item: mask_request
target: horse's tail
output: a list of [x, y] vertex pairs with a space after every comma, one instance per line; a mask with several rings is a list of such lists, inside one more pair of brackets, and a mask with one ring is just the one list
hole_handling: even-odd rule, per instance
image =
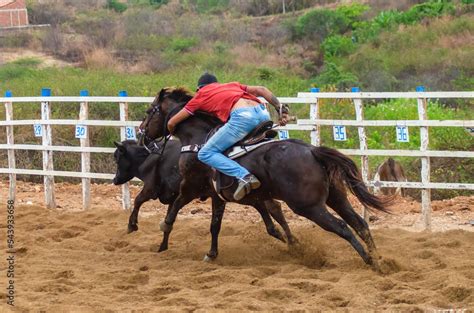
[[389, 212], [386, 206], [392, 201], [389, 198], [383, 199], [370, 193], [363, 181], [359, 170], [358, 169], [356, 164], [348, 157], [334, 149], [326, 147], [313, 147], [312, 152], [316, 160], [325, 166], [329, 177], [330, 183], [337, 185], [343, 182], [345, 182], [350, 191], [357, 197], [359, 201], [367, 207], [376, 209], [385, 212]]

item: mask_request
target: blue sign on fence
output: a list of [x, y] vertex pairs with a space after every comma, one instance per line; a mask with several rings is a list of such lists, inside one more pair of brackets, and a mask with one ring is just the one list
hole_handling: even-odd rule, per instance
[[333, 130], [334, 140], [337, 141], [346, 141], [347, 139], [347, 135], [345, 126], [339, 125], [335, 125], [334, 127], [333, 125]]
[[36, 137], [42, 137], [43, 133], [43, 129], [41, 124], [35, 124], [33, 125], [34, 131], [35, 138]]
[[409, 142], [409, 138], [408, 127], [404, 126], [396, 126], [396, 140], [399, 142]]
[[82, 139], [86, 139], [87, 137], [87, 126], [83, 125], [76, 125], [75, 132], [75, 138]]
[[131, 126], [127, 126], [125, 129], [125, 133], [127, 141], [128, 140], [136, 140], [136, 134], [135, 127]]
[[289, 131], [287, 130], [278, 130], [279, 139], [282, 140], [288, 139], [290, 138], [289, 133]]

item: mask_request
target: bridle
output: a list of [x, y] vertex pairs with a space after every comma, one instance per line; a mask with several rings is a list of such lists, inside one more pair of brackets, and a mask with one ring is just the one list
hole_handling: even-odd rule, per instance
[[[160, 111], [159, 104], [155, 104], [157, 105], [152, 105], [151, 111], [147, 112], [146, 122], [143, 128], [139, 126], [138, 135], [150, 142], [154, 142], [155, 149], [157, 146], [157, 144], [163, 141], [163, 144], [160, 150], [159, 155], [159, 161], [164, 153], [165, 148], [167, 143], [171, 138], [171, 134], [167, 134], [168, 132], [167, 125], [170, 118], [174, 116], [175, 112], [182, 108], [179, 104], [175, 107], [165, 116], [163, 126], [163, 133], [162, 131], [163, 136], [157, 141], [147, 135], [148, 131], [149, 124], [155, 114], [159, 115]], [[149, 153], [153, 153], [147, 146], [143, 141], [143, 145]], [[138, 141], [141, 142], [141, 140]]]
[[[166, 135], [162, 136], [159, 140], [155, 140], [147, 135], [148, 131], [149, 124], [155, 114], [160, 114], [158, 105], [153, 105], [151, 111], [152, 112], [147, 112], [147, 118], [145, 116], [146, 122], [143, 129], [140, 125], [138, 130], [139, 140], [139, 144], [143, 144], [143, 146], [149, 154], [154, 153], [148, 146], [145, 142], [141, 140], [143, 138], [154, 145], [154, 148], [158, 148], [159, 143], [164, 140], [164, 144], [161, 147], [159, 154], [159, 159], [160, 161], [162, 156], [163, 156], [166, 144], [171, 136], [170, 135], [166, 136]], [[165, 134], [166, 132], [166, 122], [164, 125], [165, 131], [162, 133]]]
[[[147, 135], [148, 131], [149, 124], [154, 114], [158, 112], [159, 114], [159, 110], [158, 105], [154, 106], [153, 105], [151, 112], [147, 112], [147, 116], [143, 119], [142, 124], [146, 119], [146, 122], [144, 126], [144, 128], [143, 129], [141, 124], [138, 130], [139, 139], [138, 141], [139, 145], [143, 144], [143, 145], [147, 150], [147, 151], [151, 153], [152, 152], [148, 149], [147, 145], [142, 138], [146, 140], [150, 143], [154, 141], [155, 140], [151, 138]], [[163, 139], [161, 139], [157, 142], [159, 142]]]

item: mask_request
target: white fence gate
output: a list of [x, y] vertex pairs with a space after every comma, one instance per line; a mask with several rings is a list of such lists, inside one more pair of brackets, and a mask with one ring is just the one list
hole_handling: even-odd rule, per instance
[[[429, 139], [428, 127], [457, 127], [474, 128], [474, 120], [428, 120], [427, 113], [428, 99], [455, 98], [474, 98], [474, 92], [426, 92], [421, 88], [417, 88], [417, 92], [377, 93], [361, 92], [355, 87], [351, 93], [321, 93], [314, 89], [310, 93], [302, 92], [296, 97], [279, 97], [280, 102], [288, 104], [310, 104], [310, 119], [299, 119], [296, 124], [290, 124], [280, 129], [287, 130], [301, 130], [310, 131], [311, 143], [316, 146], [321, 144], [320, 125], [333, 126], [336, 138], [344, 139], [346, 126], [357, 126], [360, 145], [359, 149], [340, 149], [344, 154], [361, 156], [361, 170], [364, 181], [368, 186], [416, 188], [422, 189], [422, 212], [425, 229], [430, 229], [431, 223], [430, 189], [455, 189], [474, 190], [474, 183], [430, 183], [430, 157], [474, 158], [474, 151], [440, 151], [428, 150]], [[44, 177], [45, 203], [48, 208], [56, 207], [54, 191], [54, 176], [82, 178], [82, 186], [83, 208], [90, 208], [90, 179], [112, 179], [115, 174], [105, 173], [94, 173], [90, 171], [90, 153], [113, 153], [116, 149], [105, 147], [91, 147], [89, 142], [88, 127], [100, 126], [120, 127], [122, 140], [134, 138], [136, 128], [141, 122], [128, 120], [128, 104], [151, 103], [154, 99], [150, 97], [127, 97], [126, 92], [121, 91], [118, 97], [89, 97], [86, 91], [81, 91], [81, 97], [51, 97], [50, 89], [43, 89], [41, 97], [13, 97], [8, 90], [0, 102], [5, 103], [5, 120], [0, 120], [0, 126], [6, 126], [6, 144], [0, 144], [0, 150], [8, 150], [8, 168], [0, 168], [0, 174], [9, 174], [9, 199], [15, 199], [16, 181], [16, 174], [39, 175]], [[369, 179], [368, 156], [404, 156], [421, 158], [421, 182], [376, 182]], [[396, 126], [402, 141], [406, 127], [420, 127], [420, 150], [378, 150], [368, 149], [365, 127], [375, 126]], [[418, 120], [364, 120], [364, 99], [418, 99]], [[320, 119], [319, 106], [319, 99], [352, 99], [356, 114], [356, 120], [342, 120]], [[53, 155], [54, 151], [81, 153], [81, 172], [57, 171], [53, 168]], [[80, 146], [53, 146], [51, 125], [75, 125], [76, 137], [80, 139]], [[99, 102], [119, 103], [120, 120], [89, 120], [89, 104]], [[15, 161], [15, 150], [35, 150], [43, 152], [43, 169], [17, 169]], [[71, 102], [80, 103], [80, 110], [77, 120], [61, 119], [51, 119], [51, 105], [56, 102]], [[29, 120], [14, 120], [14, 103], [29, 103], [31, 102], [41, 103], [41, 119]], [[42, 145], [14, 144], [14, 126], [27, 125], [32, 126], [36, 136], [42, 136]], [[124, 209], [129, 209], [131, 205], [129, 187], [126, 183], [122, 188], [122, 200]], [[363, 214], [366, 218], [366, 209]]]

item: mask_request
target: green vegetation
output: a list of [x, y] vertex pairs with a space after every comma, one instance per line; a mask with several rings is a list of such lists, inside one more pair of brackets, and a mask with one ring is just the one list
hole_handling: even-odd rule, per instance
[[[319, 76], [315, 78], [315, 82], [322, 85], [333, 84], [341, 88], [347, 88], [348, 84], [355, 84], [370, 90], [405, 90], [424, 80], [416, 82], [405, 76], [417, 76], [433, 83], [437, 88], [450, 89], [454, 88], [452, 77], [447, 76], [441, 77], [433, 73], [433, 69], [439, 69], [441, 64], [445, 64], [450, 67], [445, 72], [454, 72], [459, 71], [458, 78], [462, 81], [456, 86], [463, 86], [462, 80], [459, 76], [466, 70], [470, 76], [474, 71], [474, 64], [466, 64], [461, 60], [468, 55], [468, 59], [474, 58], [474, 53], [469, 44], [469, 39], [456, 46], [440, 45], [440, 40], [451, 37], [463, 36], [466, 32], [473, 31], [474, 21], [471, 16], [460, 17], [453, 20], [431, 20], [429, 26], [416, 24], [424, 19], [439, 17], [445, 15], [453, 15], [457, 9], [452, 1], [438, 0], [432, 0], [414, 6], [405, 12], [401, 12], [394, 10], [381, 12], [371, 20], [360, 20], [360, 15], [366, 11], [359, 5], [344, 7], [346, 12], [353, 12], [346, 19], [346, 23], [338, 23], [347, 27], [330, 28], [334, 33], [322, 31], [318, 33], [325, 35], [321, 47], [324, 54], [324, 65]], [[327, 10], [322, 9], [310, 12], [301, 17], [299, 21], [316, 12], [327, 14]], [[332, 14], [341, 20], [344, 15], [336, 9]], [[396, 29], [401, 25], [409, 26], [406, 30], [400, 31]]]
[[112, 9], [117, 12], [120, 13], [122, 13], [126, 11], [128, 7], [125, 3], [118, 2], [117, 0], [107, 0], [107, 8]]

